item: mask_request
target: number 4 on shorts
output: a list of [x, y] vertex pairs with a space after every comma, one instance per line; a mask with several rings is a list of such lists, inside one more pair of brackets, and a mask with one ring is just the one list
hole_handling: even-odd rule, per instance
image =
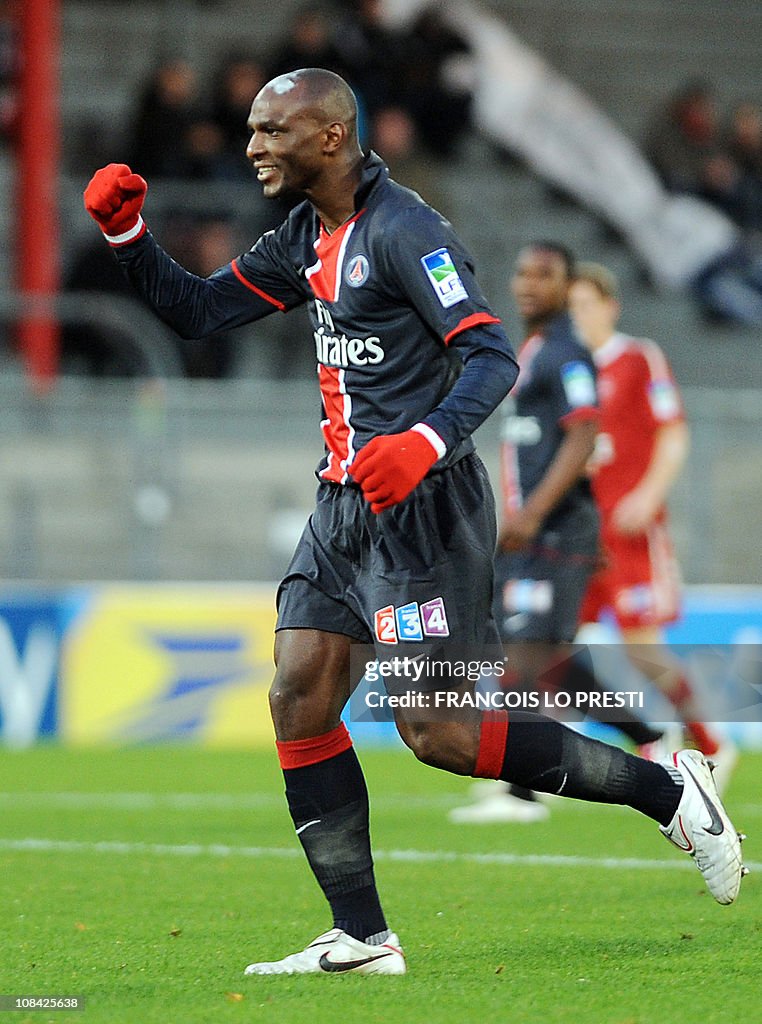
[[420, 606], [421, 616], [423, 623], [423, 631], [426, 636], [441, 637], [449, 636], [449, 631], [443, 598], [438, 597]]

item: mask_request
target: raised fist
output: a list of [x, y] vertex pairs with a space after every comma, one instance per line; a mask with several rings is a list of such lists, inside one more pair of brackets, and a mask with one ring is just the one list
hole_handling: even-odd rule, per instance
[[84, 192], [84, 204], [87, 211], [111, 240], [131, 231], [141, 222], [140, 214], [148, 187], [146, 181], [139, 175], [135, 173], [125, 164], [112, 163], [96, 171]]

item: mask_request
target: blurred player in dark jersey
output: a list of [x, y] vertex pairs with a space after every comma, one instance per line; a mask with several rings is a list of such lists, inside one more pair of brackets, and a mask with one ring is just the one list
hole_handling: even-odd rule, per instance
[[[484, 469], [475, 454], [470, 434], [501, 401], [518, 375], [510, 345], [474, 280], [472, 261], [446, 220], [411, 192], [391, 180], [380, 158], [359, 148], [355, 97], [342, 79], [324, 70], [306, 69], [280, 76], [263, 87], [252, 104], [247, 152], [268, 198], [295, 191], [305, 196], [280, 227], [260, 238], [249, 251], [206, 278], [191, 275], [165, 254], [147, 230], [140, 214], [148, 185], [126, 165], [112, 164], [96, 173], [85, 191], [85, 206], [100, 226], [130, 280], [161, 317], [186, 336], [201, 336], [308, 303], [311, 317], [322, 400], [326, 454], [320, 465], [316, 506], [278, 593], [276, 669], [270, 700], [289, 809], [308, 862], [331, 908], [334, 926], [298, 953], [248, 966], [247, 974], [402, 974], [407, 967], [397, 937], [389, 930], [377, 891], [370, 846], [368, 794], [359, 762], [341, 715], [353, 685], [350, 656], [353, 643], [374, 643], [380, 656], [418, 654], [423, 642], [479, 645], [496, 638], [491, 614], [492, 560], [496, 538], [494, 504]], [[687, 831], [701, 850], [699, 865], [718, 902], [735, 900], [741, 875], [739, 842], [713, 792], [709, 769], [689, 751], [665, 767], [579, 735], [540, 715], [510, 713], [475, 709], [445, 719], [400, 712], [395, 719], [402, 737], [421, 761], [459, 774], [496, 778], [576, 797], [630, 805], [657, 821], [671, 842]], [[722, 834], [703, 832], [707, 799], [722, 826]]]
[[678, 618], [680, 609], [680, 574], [668, 527], [667, 496], [686, 460], [690, 437], [679, 392], [665, 354], [655, 342], [629, 336], [615, 330], [621, 312], [616, 279], [606, 268], [592, 262], [579, 265], [570, 293], [570, 308], [578, 331], [592, 353], [598, 370], [601, 422], [591, 467], [593, 491], [602, 517], [602, 538], [606, 564], [591, 580], [580, 615], [583, 623], [596, 622], [606, 610], [614, 615], [631, 661], [670, 699], [694, 744], [717, 764], [715, 778], [722, 789], [737, 759], [735, 749], [703, 723], [685, 667], [666, 647], [663, 627]]
[[[520, 375], [510, 397], [504, 401], [501, 451], [502, 515], [498, 539], [494, 614], [515, 682], [522, 688], [532, 688], [539, 679], [557, 691], [600, 690], [584, 651], [570, 657], [569, 646], [576, 635], [582, 598], [599, 556], [599, 518], [586, 471], [593, 452], [599, 417], [594, 363], [575, 333], [568, 311], [568, 295], [574, 272], [574, 256], [557, 242], [541, 241], [522, 249], [511, 279], [511, 291], [526, 328], [526, 338], [519, 352]], [[517, 786], [505, 787], [483, 785], [476, 787], [477, 801], [451, 811], [451, 820], [462, 823], [529, 822], [547, 818], [548, 808], [530, 792]], [[620, 727], [638, 743], [661, 735], [624, 711], [616, 711]]]

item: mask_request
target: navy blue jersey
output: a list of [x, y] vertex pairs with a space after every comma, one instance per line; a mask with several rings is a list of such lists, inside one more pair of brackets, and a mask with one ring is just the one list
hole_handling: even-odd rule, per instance
[[491, 312], [475, 280], [473, 263], [448, 222], [413, 192], [392, 181], [382, 161], [372, 153], [365, 158], [361, 182], [355, 195], [355, 216], [329, 235], [308, 201], [297, 206], [279, 228], [263, 235], [249, 251], [205, 280], [187, 273], [166, 255], [148, 233], [116, 250], [118, 261], [158, 314], [182, 335], [196, 338], [308, 302], [323, 406], [322, 426], [327, 455], [319, 468], [320, 478], [345, 484], [353, 457], [371, 437], [403, 431], [423, 422], [441, 439], [439, 470], [473, 449], [471, 434], [502, 399], [517, 378], [517, 364], [499, 320]]
[[[536, 334], [527, 339], [519, 353], [520, 374], [512, 395], [503, 402], [501, 461], [504, 508], [509, 511], [518, 508], [542, 480], [563, 441], [565, 428], [574, 419], [597, 418], [596, 370], [591, 354], [577, 339], [569, 316], [565, 313], [553, 319], [542, 334]], [[592, 501], [589, 481], [585, 476], [575, 484], [549, 516], [546, 525], [578, 501]]]

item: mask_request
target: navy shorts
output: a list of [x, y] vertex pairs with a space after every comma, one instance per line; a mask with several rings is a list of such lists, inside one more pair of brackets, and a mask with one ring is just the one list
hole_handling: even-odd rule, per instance
[[501, 638], [505, 643], [522, 641], [564, 643], [573, 641], [578, 629], [580, 610], [589, 579], [597, 566], [599, 557], [599, 522], [597, 510], [592, 501], [577, 504], [552, 524], [552, 528], [542, 531], [528, 550], [515, 553], [498, 553], [495, 562], [495, 595], [493, 613]]
[[403, 502], [375, 515], [358, 487], [320, 483], [316, 507], [305, 528], [286, 575], [279, 588], [277, 630], [307, 628], [347, 635], [357, 641], [374, 645], [380, 658], [412, 650], [416, 644], [446, 641], [470, 646], [498, 641], [491, 613], [496, 525], [494, 499], [486, 471], [474, 452], [444, 470], [428, 475]]

